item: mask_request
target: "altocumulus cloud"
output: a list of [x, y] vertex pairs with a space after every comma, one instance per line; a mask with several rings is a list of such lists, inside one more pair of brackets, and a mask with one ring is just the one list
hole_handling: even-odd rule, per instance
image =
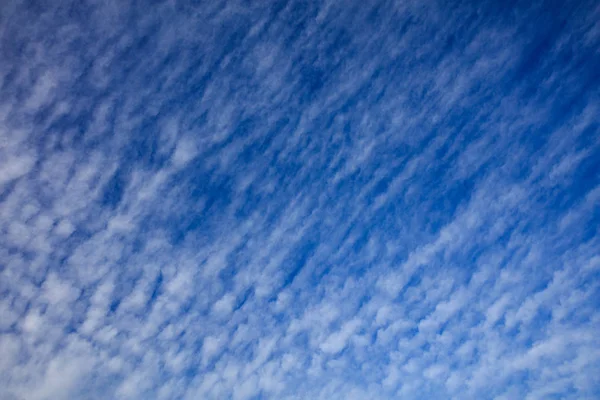
[[433, 399], [594, 399], [600, 397], [600, 74], [600, 9], [595, 1], [326, 1], [23, 1], [5, 0], [0, 7], [0, 391], [1, 399]]

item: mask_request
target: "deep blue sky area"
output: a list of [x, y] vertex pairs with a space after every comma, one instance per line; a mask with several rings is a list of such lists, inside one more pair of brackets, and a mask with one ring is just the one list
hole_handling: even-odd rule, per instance
[[298, 0], [130, 1], [124, 0], [42, 1], [0, 0], [0, 398], [4, 400], [119, 399], [348, 400], [427, 399], [600, 399], [600, 8], [596, 1], [318, 1]]

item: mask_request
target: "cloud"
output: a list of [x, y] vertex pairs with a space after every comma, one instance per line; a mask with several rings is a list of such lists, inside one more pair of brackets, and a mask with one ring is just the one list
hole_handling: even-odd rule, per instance
[[277, 3], [162, 1], [144, 10], [132, 2], [27, 4], [9, 0], [0, 15], [0, 299], [0, 398], [15, 399], [198, 399], [366, 399], [419, 398], [493, 399], [594, 398], [600, 390], [596, 376], [600, 376], [598, 215], [600, 142], [598, 138], [598, 7], [588, 1], [558, 10], [546, 1], [504, 10], [491, 3], [446, 5], [433, 2], [291, 2]]
[[348, 339], [353, 335], [356, 330], [360, 325], [360, 320], [350, 320], [352, 321], [345, 322], [338, 332], [332, 333], [320, 346], [321, 350], [322, 350], [326, 353], [330, 353], [335, 354], [340, 352], [346, 347]]

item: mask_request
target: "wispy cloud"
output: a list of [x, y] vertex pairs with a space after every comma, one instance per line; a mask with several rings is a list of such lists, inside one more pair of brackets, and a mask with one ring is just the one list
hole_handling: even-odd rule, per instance
[[130, 2], [58, 2], [43, 5], [9, 0], [0, 10], [0, 289], [0, 397], [10, 399], [116, 398], [121, 399], [367, 399], [424, 398], [491, 399], [596, 398], [600, 393], [600, 302], [600, 243], [598, 234], [600, 187], [598, 7], [586, 0], [557, 9], [548, 2], [506, 5], [421, 2], [274, 2], [216, 1], [203, 4], [178, 0], [147, 5]]

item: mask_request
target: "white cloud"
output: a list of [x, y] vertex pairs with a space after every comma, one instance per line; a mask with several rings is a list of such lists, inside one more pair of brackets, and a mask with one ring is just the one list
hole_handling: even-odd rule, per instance
[[73, 302], [79, 296], [79, 290], [71, 286], [69, 283], [62, 280], [54, 273], [50, 273], [46, 278], [43, 285], [44, 293], [43, 297], [49, 302], [50, 306], [56, 306], [60, 304], [69, 303]]
[[39, 337], [42, 332], [43, 327], [44, 323], [43, 321], [43, 317], [38, 310], [30, 310], [27, 314], [22, 323], [22, 327], [23, 331], [35, 337]]
[[7, 155], [8, 159], [3, 160], [0, 164], [0, 185], [3, 185], [29, 173], [34, 166], [36, 161], [35, 157], [29, 154], [24, 154], [19, 156], [11, 155]]
[[218, 336], [208, 336], [203, 340], [202, 349], [202, 364], [205, 365], [209, 363], [212, 359], [222, 351], [226, 344], [227, 339], [226, 334], [222, 334]]
[[[302, 4], [293, 0], [277, 11], [264, 3], [233, 1], [190, 6], [181, 2], [165, 2], [142, 12], [131, 2], [107, 2], [77, 11], [61, 1], [36, 11], [10, 0], [0, 30], [3, 59], [0, 70], [0, 399], [109, 398], [265, 399], [518, 398], [591, 398], [598, 390], [600, 371], [598, 297], [599, 243], [598, 234], [598, 96], [593, 93], [598, 11], [587, 4], [549, 14], [545, 2], [492, 21], [489, 3], [452, 8], [436, 2], [370, 4], [360, 13], [346, 3]], [[547, 37], [540, 26], [555, 32]]]
[[232, 293], [227, 293], [213, 305], [213, 310], [216, 314], [225, 316], [229, 315], [232, 311], [235, 304], [235, 297]]
[[344, 323], [339, 331], [332, 333], [320, 346], [321, 350], [327, 353], [336, 354], [343, 350], [347, 345], [348, 340], [355, 332], [361, 325], [361, 321], [357, 319], [352, 320]]

